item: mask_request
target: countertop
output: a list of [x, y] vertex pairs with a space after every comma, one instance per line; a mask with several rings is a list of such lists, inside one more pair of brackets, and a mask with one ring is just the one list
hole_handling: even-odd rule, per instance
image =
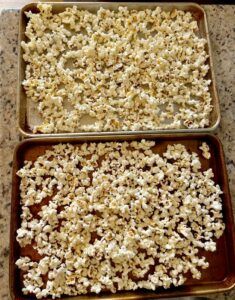
[[[1, 177], [0, 184], [0, 288], [0, 299], [5, 300], [10, 299], [8, 284], [8, 266], [9, 244], [10, 207], [11, 197], [11, 172], [13, 151], [20, 138], [17, 128], [16, 103], [17, 95], [17, 58], [18, 52], [17, 48], [18, 26], [18, 21], [19, 11], [14, 9], [1, 10], [0, 26], [1, 38], [0, 58], [1, 64], [1, 74], [0, 79], [1, 83], [0, 112], [0, 172]], [[233, 202], [233, 211], [235, 215], [235, 100], [235, 87], [234, 83], [235, 73], [234, 65], [235, 59], [235, 53], [234, 49], [235, 39], [235, 24], [234, 20], [235, 10], [235, 5], [204, 5], [208, 18], [210, 36], [212, 47], [215, 70], [221, 110], [221, 122], [219, 127], [216, 132], [223, 144], [225, 154], [231, 194]], [[235, 288], [227, 293], [205, 296], [211, 299], [226, 300], [230, 300], [235, 299]]]

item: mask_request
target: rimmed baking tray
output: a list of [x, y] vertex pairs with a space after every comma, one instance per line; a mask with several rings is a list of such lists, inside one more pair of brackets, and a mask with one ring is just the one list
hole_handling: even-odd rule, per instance
[[[202, 271], [202, 277], [200, 280], [188, 279], [185, 284], [179, 287], [166, 290], [160, 288], [155, 291], [139, 290], [131, 292], [119, 292], [115, 294], [104, 293], [98, 295], [90, 294], [86, 296], [62, 297], [62, 299], [80, 300], [83, 299], [129, 299], [152, 299], [168, 297], [175, 297], [197, 295], [227, 291], [231, 289], [235, 286], [235, 233], [231, 201], [225, 164], [222, 146], [219, 140], [214, 136], [208, 134], [174, 135], [141, 135], [137, 137], [134, 135], [130, 135], [113, 137], [109, 136], [92, 137], [44, 138], [38, 138], [25, 140], [19, 144], [15, 150], [13, 164], [12, 196], [11, 211], [10, 253], [10, 278], [10, 288], [12, 299], [22, 300], [25, 299], [35, 299], [31, 296], [24, 296], [21, 291], [21, 274], [19, 269], [14, 265], [21, 253], [35, 258], [35, 251], [29, 250], [21, 249], [16, 241], [16, 231], [20, 224], [20, 215], [21, 211], [20, 202], [20, 193], [19, 189], [20, 179], [16, 174], [17, 170], [23, 166], [24, 160], [34, 160], [52, 146], [59, 143], [66, 143], [79, 144], [85, 141], [111, 141], [139, 140], [144, 138], [156, 141], [155, 151], [160, 154], [164, 151], [169, 144], [180, 143], [186, 146], [187, 150], [196, 152], [199, 154], [202, 165], [202, 169], [212, 168], [214, 173], [214, 181], [219, 184], [223, 192], [222, 196], [222, 202], [224, 221], [226, 226], [225, 231], [219, 240], [217, 240], [217, 248], [216, 252], [203, 252], [210, 264], [209, 268]], [[203, 141], [210, 145], [211, 157], [209, 161], [203, 158], [199, 149]]]
[[206, 50], [209, 56], [208, 63], [210, 68], [206, 78], [211, 79], [210, 92], [212, 99], [213, 110], [210, 115], [210, 122], [209, 127], [197, 129], [161, 129], [142, 131], [126, 131], [92, 132], [62, 133], [55, 133], [51, 134], [37, 133], [32, 133], [32, 122], [36, 123], [37, 117], [35, 113], [35, 109], [32, 109], [33, 105], [27, 99], [22, 84], [21, 84], [24, 79], [26, 65], [23, 59], [23, 51], [20, 45], [22, 41], [26, 41], [25, 30], [27, 23], [27, 19], [25, 15], [26, 11], [38, 12], [37, 3], [32, 3], [28, 4], [22, 8], [20, 13], [19, 36], [19, 67], [18, 82], [19, 124], [19, 129], [21, 134], [26, 137], [67, 136], [80, 136], [84, 135], [86, 136], [111, 135], [124, 134], [122, 135], [131, 134], [140, 134], [145, 133], [149, 134], [154, 133], [190, 133], [211, 132], [215, 130], [220, 121], [220, 115], [219, 102], [217, 93], [211, 49], [208, 30], [206, 14], [203, 8], [196, 4], [192, 3], [156, 3], [151, 2], [147, 3], [141, 2], [80, 2], [68, 2], [64, 3], [52, 2], [47, 2], [53, 5], [53, 12], [57, 13], [63, 11], [66, 7], [77, 6], [81, 9], [85, 9], [94, 12], [101, 7], [112, 9], [117, 9], [120, 5], [139, 10], [148, 8], [150, 9], [159, 6], [166, 10], [179, 9], [191, 12], [197, 21], [199, 26], [200, 36], [207, 40]]

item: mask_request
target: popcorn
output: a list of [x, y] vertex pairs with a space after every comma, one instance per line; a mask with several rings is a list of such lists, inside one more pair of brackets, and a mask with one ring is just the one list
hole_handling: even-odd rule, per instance
[[211, 155], [209, 151], [210, 150], [208, 145], [204, 142], [203, 142], [201, 146], [200, 145], [199, 149], [202, 150], [202, 156], [207, 159], [210, 159], [211, 157]]
[[[20, 185], [22, 210], [21, 217], [21, 226], [17, 231], [17, 240], [22, 248], [30, 243], [41, 257], [37, 262], [26, 256], [22, 256], [15, 263], [23, 272], [23, 294], [35, 294], [38, 299], [51, 296], [53, 299], [64, 294], [69, 295], [86, 294], [90, 292], [99, 293], [105, 290], [114, 293], [118, 290], [134, 290], [138, 288], [145, 288], [153, 290], [161, 286], [165, 288], [182, 285], [186, 280], [186, 274], [191, 274], [192, 278], [201, 279], [201, 270], [210, 267], [205, 257], [201, 256], [199, 250], [216, 251], [216, 240], [222, 235], [225, 227], [223, 223], [221, 193], [220, 187], [213, 180], [213, 173], [211, 169], [202, 172], [200, 159], [196, 153], [187, 151], [184, 145], [178, 144], [168, 145], [161, 155], [155, 153], [155, 141], [142, 140], [130, 142], [85, 143], [76, 145], [68, 144], [57, 144], [36, 159], [34, 163], [25, 161], [23, 168], [16, 173], [21, 179]], [[32, 209], [35, 204], [40, 205], [40, 210], [35, 214]], [[41, 202], [46, 195], [50, 196], [47, 204]]]
[[161, 129], [194, 128], [203, 128], [209, 126], [209, 116], [212, 109], [211, 96], [209, 92], [210, 80], [205, 80], [209, 67], [207, 63], [206, 40], [198, 36], [198, 25], [191, 14], [177, 9], [167, 13], [158, 7], [139, 11], [120, 6], [116, 12], [101, 7], [95, 14], [85, 10], [79, 10], [76, 6], [68, 8], [59, 13], [52, 13], [52, 6], [48, 4], [38, 4], [39, 13], [27, 12], [28, 21], [25, 33], [28, 39], [22, 42], [23, 58], [26, 63], [25, 80], [22, 82], [28, 101], [33, 101], [42, 122], [32, 128], [34, 133], [49, 133], [91, 131], [144, 130]]

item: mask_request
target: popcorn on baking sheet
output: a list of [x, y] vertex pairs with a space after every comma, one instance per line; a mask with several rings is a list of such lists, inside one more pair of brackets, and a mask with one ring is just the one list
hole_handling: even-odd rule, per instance
[[34, 102], [42, 123], [32, 127], [34, 132], [45, 133], [91, 131], [140, 130], [190, 128], [203, 128], [209, 126], [209, 116], [212, 109], [211, 96], [209, 91], [210, 81], [206, 77], [209, 67], [207, 60], [206, 40], [200, 37], [198, 26], [191, 13], [178, 10], [166, 12], [159, 7], [140, 11], [130, 10], [126, 7], [119, 7], [117, 11], [112, 11], [101, 7], [95, 14], [85, 10], [79, 10], [77, 6], [67, 8], [62, 12], [53, 14], [51, 4], [38, 4], [39, 13], [25, 12], [28, 19], [25, 34], [28, 40], [22, 42], [23, 58], [26, 64], [25, 79], [22, 83], [28, 100]]
[[[22, 256], [15, 263], [23, 271], [23, 294], [34, 293], [38, 299], [49, 296], [59, 297], [63, 294], [70, 295], [86, 294], [90, 292], [99, 293], [104, 290], [114, 293], [120, 290], [132, 290], [143, 288], [154, 290], [159, 287], [167, 288], [182, 285], [187, 279], [185, 274], [189, 274], [196, 279], [200, 279], [202, 270], [210, 266], [206, 259], [198, 250], [216, 251], [216, 241], [223, 233], [225, 227], [222, 214], [221, 188], [213, 181], [213, 170], [202, 171], [200, 159], [196, 153], [187, 151], [184, 145], [178, 144], [169, 145], [161, 156], [154, 151], [155, 142], [146, 140], [128, 142], [83, 143], [79, 145], [65, 144], [56, 145], [32, 162], [25, 161], [23, 166], [17, 173], [21, 180], [20, 186], [22, 211], [21, 216], [21, 226], [17, 231], [17, 240], [22, 248], [30, 244], [42, 258], [35, 262], [31, 257]], [[36, 204], [42, 206], [36, 214], [32, 208]], [[41, 201], [48, 199], [46, 203]]]
[[203, 142], [201, 146], [199, 148], [202, 152], [202, 156], [207, 159], [210, 159], [211, 158], [210, 149], [208, 145], [204, 142]]

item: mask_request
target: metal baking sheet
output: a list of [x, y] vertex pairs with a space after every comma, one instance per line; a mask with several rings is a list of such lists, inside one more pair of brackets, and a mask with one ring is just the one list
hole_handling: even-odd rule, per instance
[[[21, 212], [19, 187], [20, 179], [15, 173], [23, 166], [24, 160], [34, 160], [52, 146], [59, 143], [70, 143], [77, 145], [83, 142], [96, 141], [116, 141], [139, 140], [143, 138], [156, 141], [155, 151], [160, 154], [164, 151], [169, 144], [181, 143], [190, 151], [197, 152], [200, 158], [203, 169], [212, 168], [214, 173], [214, 181], [219, 184], [223, 192], [221, 196], [222, 202], [224, 221], [226, 227], [224, 233], [217, 241], [217, 250], [214, 252], [203, 252], [203, 254], [209, 262], [209, 268], [202, 271], [202, 278], [198, 280], [190, 278], [182, 286], [168, 289], [159, 288], [155, 291], [150, 291], [141, 289], [129, 292], [117, 292], [116, 294], [106, 293], [102, 293], [98, 295], [90, 294], [86, 296], [62, 297], [61, 299], [81, 300], [84, 299], [120, 299], [124, 300], [137, 299], [152, 299], [170, 297], [191, 296], [228, 291], [235, 286], [235, 233], [231, 202], [222, 146], [219, 140], [214, 136], [208, 134], [168, 135], [153, 135], [142, 135], [137, 138], [135, 135], [128, 135], [115, 137], [107, 136], [92, 137], [44, 138], [37, 138], [25, 140], [18, 145], [14, 153], [13, 168], [12, 193], [11, 214], [10, 253], [10, 288], [12, 299], [22, 300], [25, 299], [36, 299], [31, 296], [24, 296], [21, 291], [22, 283], [20, 270], [16, 267], [15, 262], [21, 254], [28, 255], [36, 259], [36, 252], [29, 249], [22, 249], [16, 241], [16, 231], [20, 226], [20, 216]], [[207, 160], [203, 158], [199, 149], [203, 141], [209, 145], [211, 153], [211, 159]]]
[[63, 11], [66, 7], [70, 7], [75, 5], [79, 7], [79, 9], [84, 9], [95, 12], [101, 7], [107, 8], [113, 10], [117, 9], [121, 5], [133, 9], [142, 10], [147, 8], [151, 9], [159, 6], [168, 11], [176, 8], [182, 10], [191, 12], [197, 21], [198, 23], [200, 36], [207, 40], [206, 50], [209, 56], [208, 63], [210, 68], [206, 78], [211, 79], [210, 92], [212, 99], [213, 110], [210, 115], [210, 124], [207, 128], [193, 129], [161, 129], [141, 131], [121, 131], [89, 132], [63, 133], [46, 134], [42, 133], [32, 133], [32, 126], [40, 123], [40, 117], [35, 108], [35, 104], [31, 101], [26, 99], [26, 95], [21, 83], [24, 79], [26, 65], [23, 59], [23, 51], [20, 45], [21, 41], [26, 40], [25, 34], [25, 30], [27, 23], [27, 19], [25, 15], [26, 11], [38, 12], [37, 3], [32, 3], [28, 4], [21, 9], [19, 29], [19, 73], [18, 92], [19, 114], [19, 129], [21, 134], [26, 137], [67, 136], [89, 136], [126, 134], [157, 133], [190, 133], [211, 132], [216, 129], [220, 121], [220, 117], [219, 102], [216, 87], [212, 57], [206, 14], [203, 8], [197, 4], [191, 3], [156, 3], [150, 2], [146, 3], [142, 2], [85, 2], [68, 2], [64, 3], [52, 2], [47, 2], [53, 4], [53, 12], [56, 13]]

